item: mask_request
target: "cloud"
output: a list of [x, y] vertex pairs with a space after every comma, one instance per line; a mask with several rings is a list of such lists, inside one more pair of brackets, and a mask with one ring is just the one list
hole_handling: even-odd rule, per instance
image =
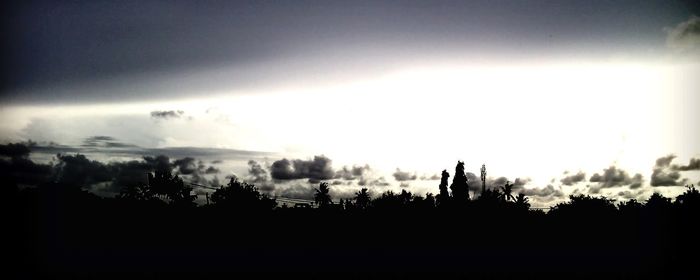
[[591, 187], [597, 190], [601, 188], [608, 188], [620, 186], [625, 186], [629, 185], [630, 189], [635, 189], [641, 187], [643, 180], [642, 174], [635, 174], [634, 176], [630, 176], [626, 171], [619, 169], [613, 165], [608, 168], [603, 170], [603, 173], [601, 174], [596, 173], [590, 177], [589, 182], [599, 183], [597, 184], [599, 185]]
[[84, 155], [79, 154], [75, 155], [62, 155], [60, 153], [57, 157], [59, 161], [57, 167], [57, 180], [60, 182], [75, 186], [88, 187], [94, 184], [102, 182], [107, 182], [112, 180], [112, 174], [109, 169], [105, 164], [94, 160], [90, 160]]
[[126, 148], [137, 147], [137, 146], [116, 141], [118, 140], [113, 137], [107, 136], [93, 136], [84, 139], [80, 147], [101, 148]]
[[434, 174], [430, 176], [424, 175], [420, 177], [420, 180], [440, 180], [441, 178], [438, 174]]
[[151, 166], [154, 171], [156, 171], [170, 173], [172, 172], [173, 166], [171, 165], [169, 157], [164, 155], [159, 155], [154, 157], [150, 156], [147, 156], [143, 157], [144, 161]]
[[657, 160], [655, 165], [651, 176], [651, 180], [650, 184], [655, 187], [664, 186], [682, 186], [688, 179], [681, 179], [681, 175], [679, 171], [673, 169], [678, 169], [671, 165], [672, 160], [677, 156], [673, 155], [667, 155], [669, 156], [662, 157]]
[[636, 191], [632, 191], [628, 190], [618, 192], [617, 195], [618, 196], [624, 199], [628, 200], [633, 199], [640, 200], [640, 198], [644, 195], [645, 191], [644, 189], [640, 189]]
[[680, 23], [676, 26], [672, 28], [666, 28], [665, 30], [667, 34], [666, 43], [669, 48], [675, 51], [683, 53], [700, 51], [700, 17], [693, 15], [686, 21]]
[[681, 171], [685, 171], [700, 170], [700, 158], [691, 158], [689, 161], [688, 165], [681, 165], [679, 166], [675, 165], [671, 166], [673, 170]]
[[350, 168], [346, 166], [345, 166], [341, 169], [337, 171], [336, 172], [335, 178], [338, 179], [351, 180], [355, 180], [363, 177], [367, 175], [367, 173], [371, 171], [371, 169], [369, 165], [366, 165], [362, 166], [353, 166]]
[[[468, 171], [466, 174], [469, 186], [469, 190], [477, 193], [481, 193], [482, 185], [481, 178], [475, 174]], [[486, 185], [487, 189], [492, 189], [499, 188], [509, 182], [508, 178], [504, 177], [496, 177], [498, 178], [486, 177]], [[517, 178], [512, 182], [514, 191], [523, 188], [531, 179], [525, 178]]]
[[553, 197], [560, 198], [565, 196], [564, 192], [562, 190], [558, 189], [551, 185], [547, 185], [546, 187], [542, 188], [530, 188], [532, 189], [521, 188], [518, 193], [521, 193], [527, 196], [534, 197]]
[[184, 111], [180, 110], [174, 111], [175, 110], [170, 110], [168, 111], [152, 111], [150, 114], [152, 118], [157, 119], [168, 119], [179, 118], [183, 116], [184, 115]]
[[270, 176], [268, 170], [264, 168], [261, 164], [253, 160], [248, 160], [248, 175], [245, 181], [258, 187], [262, 191], [269, 192], [275, 190], [275, 184], [270, 180]]
[[571, 186], [577, 183], [584, 181], [586, 176], [584, 172], [579, 171], [577, 174], [571, 175], [565, 177], [560, 180], [561, 183], [567, 186]]
[[198, 171], [198, 167], [195, 163], [195, 159], [191, 157], [185, 157], [185, 158], [174, 160], [173, 164], [178, 170], [180, 174], [189, 175], [194, 173]]
[[380, 178], [372, 179], [366, 178], [362, 178], [358, 181], [358, 185], [361, 186], [371, 186], [384, 187], [392, 185], [388, 182], [386, 180], [384, 177], [378, 177]]
[[315, 192], [315, 190], [313, 187], [298, 185], [299, 184], [295, 185], [287, 186], [285, 188], [281, 188], [275, 192], [276, 195], [288, 198], [302, 199], [313, 200]]
[[410, 181], [418, 179], [416, 173], [412, 174], [408, 172], [402, 171], [401, 170], [397, 168], [395, 172], [392, 174], [396, 181]]
[[205, 174], [215, 174], [220, 173], [220, 169], [217, 168], [213, 166], [209, 166], [205, 171]]
[[300, 160], [302, 159], [289, 160], [285, 158], [274, 162], [271, 166], [271, 175], [273, 179], [278, 180], [307, 179], [312, 183], [316, 183], [322, 180], [326, 180], [334, 178], [335, 174], [331, 166], [332, 162], [330, 159], [322, 155], [318, 156], [314, 156], [313, 160]]

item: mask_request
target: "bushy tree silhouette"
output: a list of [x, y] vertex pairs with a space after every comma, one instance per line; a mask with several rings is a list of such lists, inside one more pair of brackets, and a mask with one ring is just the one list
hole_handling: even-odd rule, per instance
[[186, 206], [194, 206], [194, 200], [196, 199], [196, 195], [191, 194], [192, 188], [185, 185], [184, 181], [179, 176], [171, 174], [169, 172], [157, 171], [153, 174], [148, 173], [148, 185], [152, 193], [163, 200], [175, 205]]
[[264, 194], [261, 194], [257, 188], [253, 185], [240, 181], [236, 178], [232, 177], [226, 187], [222, 186], [211, 195], [211, 200], [215, 206], [232, 209], [249, 210], [271, 210], [277, 206], [277, 202], [273, 199]]
[[525, 210], [529, 209], [530, 205], [529, 200], [524, 194], [520, 193], [515, 199], [515, 204], [517, 208]]
[[650, 197], [647, 201], [645, 205], [646, 208], [651, 209], [657, 211], [667, 211], [671, 208], [672, 204], [671, 202], [671, 198], [664, 197], [664, 196], [659, 193], [655, 192]]
[[686, 186], [687, 190], [676, 198], [675, 204], [679, 205], [681, 207], [685, 208], [698, 207], [700, 204], [700, 192], [691, 184], [690, 186]]
[[469, 188], [465, 171], [464, 166], [464, 162], [460, 161], [459, 160], [455, 168], [455, 174], [453, 178], [453, 181], [450, 187], [452, 194], [453, 200], [459, 203], [463, 203], [469, 200], [470, 196], [469, 195]]
[[443, 170], [441, 176], [441, 181], [439, 187], [439, 193], [436, 201], [438, 206], [442, 205], [443, 206], [447, 204], [450, 198], [448, 188], [448, 182], [450, 174], [445, 170]]

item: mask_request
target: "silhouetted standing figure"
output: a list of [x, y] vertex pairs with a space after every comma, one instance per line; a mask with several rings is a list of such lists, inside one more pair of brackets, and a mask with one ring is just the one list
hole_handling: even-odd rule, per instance
[[447, 188], [448, 186], [449, 173], [445, 170], [443, 170], [441, 176], [441, 182], [439, 186], [439, 194], [437, 198], [437, 201], [438, 205], [446, 203], [449, 199], [449, 193]]
[[452, 194], [453, 199], [458, 202], [464, 202], [469, 200], [469, 189], [467, 181], [468, 180], [464, 171], [464, 162], [458, 160], [458, 164], [456, 166], [452, 184], [450, 187]]

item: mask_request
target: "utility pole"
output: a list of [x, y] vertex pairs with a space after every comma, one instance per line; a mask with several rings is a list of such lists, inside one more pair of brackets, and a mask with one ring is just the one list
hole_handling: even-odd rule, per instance
[[481, 195], [485, 195], [484, 194], [486, 190], [486, 169], [485, 164], [483, 164], [481, 170], [482, 189], [482, 191]]

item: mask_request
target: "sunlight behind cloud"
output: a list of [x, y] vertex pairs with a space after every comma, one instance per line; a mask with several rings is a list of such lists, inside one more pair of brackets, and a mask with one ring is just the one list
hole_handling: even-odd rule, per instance
[[[254, 92], [230, 94], [226, 92], [201, 92], [202, 98], [154, 102], [60, 106], [4, 107], [1, 114], [16, 121], [2, 125], [3, 135], [26, 139], [59, 141], [74, 144], [91, 135], [126, 136], [123, 140], [147, 147], [197, 146], [265, 151], [296, 158], [324, 154], [333, 159], [336, 166], [366, 163], [386, 172], [399, 168], [428, 174], [451, 168], [456, 159], [466, 161], [468, 171], [475, 172], [484, 162], [495, 175], [512, 177], [531, 176], [533, 186], [545, 186], [553, 174], [572, 169], [595, 171], [611, 165], [619, 165], [631, 172], [649, 173], [650, 164], [660, 155], [682, 152], [690, 156], [700, 153], [697, 146], [687, 141], [694, 137], [679, 137], [666, 135], [690, 129], [683, 119], [693, 115], [687, 101], [696, 98], [687, 77], [677, 74], [697, 70], [697, 66], [636, 62], [561, 62], [553, 63], [473, 64], [463, 65], [438, 64], [407, 68], [370, 79], [343, 82], [332, 86], [290, 88], [271, 92]], [[175, 119], [159, 120], [149, 117], [150, 111], [181, 110], [183, 115]], [[27, 129], [43, 122], [55, 129]]]

